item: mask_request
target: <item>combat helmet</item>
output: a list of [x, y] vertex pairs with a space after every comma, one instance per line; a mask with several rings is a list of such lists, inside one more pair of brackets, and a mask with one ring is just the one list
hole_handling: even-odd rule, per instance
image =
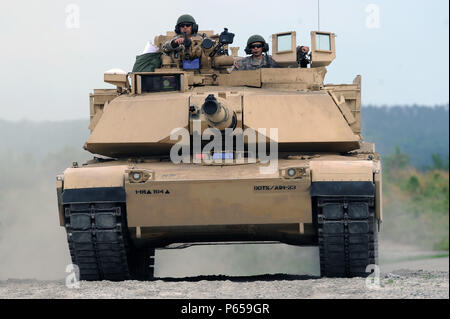
[[178, 18], [177, 23], [175, 27], [175, 30], [176, 34], [180, 34], [181, 33], [179, 25], [183, 23], [191, 23], [192, 25], [192, 33], [195, 34], [198, 32], [198, 25], [195, 20], [194, 17], [188, 14], [183, 14], [185, 15], [182, 15]]
[[252, 54], [250, 47], [251, 44], [255, 42], [259, 42], [263, 43], [263, 52], [267, 52], [269, 51], [269, 47], [264, 38], [260, 35], [253, 35], [249, 37], [246, 48], [244, 49], [245, 53], [249, 55]]

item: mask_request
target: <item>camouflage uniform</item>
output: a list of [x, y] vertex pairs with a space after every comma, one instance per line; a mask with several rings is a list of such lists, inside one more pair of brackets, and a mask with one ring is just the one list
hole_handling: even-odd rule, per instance
[[236, 62], [234, 66], [233, 70], [255, 70], [261, 68], [276, 68], [280, 66], [273, 60], [273, 59], [270, 55], [264, 54], [261, 59], [256, 59], [252, 56], [249, 56], [242, 59]]
[[180, 24], [184, 23], [188, 23], [192, 25], [192, 35], [190, 36], [191, 40], [193, 38], [191, 37], [196, 35], [198, 31], [198, 25], [197, 25], [195, 20], [192, 16], [188, 14], [184, 14], [178, 18], [177, 23], [175, 27], [175, 31], [177, 34], [176, 36], [169, 40], [164, 43], [161, 48], [163, 52], [169, 55], [173, 52], [177, 52], [182, 50], [182, 46], [178, 45], [175, 47], [172, 46], [172, 41], [173, 41], [182, 37], [183, 37], [180, 30]]

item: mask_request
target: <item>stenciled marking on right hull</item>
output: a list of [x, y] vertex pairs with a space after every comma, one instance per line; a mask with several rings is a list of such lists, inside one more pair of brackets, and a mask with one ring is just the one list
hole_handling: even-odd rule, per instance
[[285, 191], [292, 191], [297, 190], [297, 186], [295, 185], [255, 185], [254, 187], [253, 185], [253, 190], [257, 192], [266, 192]]

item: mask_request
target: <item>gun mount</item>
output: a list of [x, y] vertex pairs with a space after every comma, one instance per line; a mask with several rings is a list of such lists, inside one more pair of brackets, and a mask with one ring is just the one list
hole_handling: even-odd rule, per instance
[[[228, 45], [233, 43], [234, 34], [229, 32], [227, 28], [224, 28], [224, 31], [218, 36], [212, 34], [208, 31], [194, 35], [190, 38], [183, 34], [184, 40], [179, 49], [167, 55], [164, 55], [162, 59], [162, 68], [175, 68], [194, 71], [198, 73], [208, 73], [211, 69], [222, 70], [233, 66], [234, 61], [232, 57], [229, 57], [228, 50]], [[160, 36], [155, 38], [155, 43], [161, 45], [168, 36]]]

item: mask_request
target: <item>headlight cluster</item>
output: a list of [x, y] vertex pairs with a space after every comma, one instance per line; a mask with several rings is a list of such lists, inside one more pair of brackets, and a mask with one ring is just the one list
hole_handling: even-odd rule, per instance
[[302, 167], [298, 168], [290, 168], [282, 169], [280, 172], [283, 178], [292, 179], [302, 178], [306, 177], [306, 169], [305, 167]]
[[152, 178], [152, 173], [144, 170], [130, 170], [128, 173], [128, 178], [130, 183], [143, 183], [147, 181]]

